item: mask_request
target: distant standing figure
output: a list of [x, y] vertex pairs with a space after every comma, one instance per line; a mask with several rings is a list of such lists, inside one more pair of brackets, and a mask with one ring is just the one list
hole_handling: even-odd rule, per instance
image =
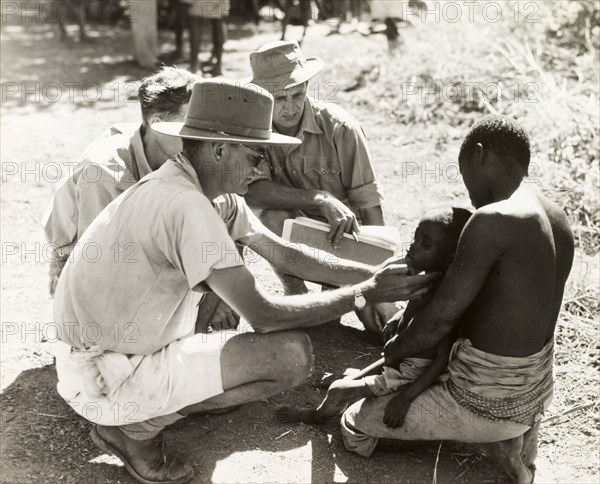
[[284, 13], [284, 17], [282, 20], [282, 33], [281, 40], [285, 40], [286, 29], [288, 24], [302, 25], [304, 28], [302, 36], [298, 42], [300, 46], [305, 37], [309, 22], [312, 16], [311, 0], [284, 0], [283, 3], [282, 9]]
[[130, 18], [134, 40], [135, 54], [138, 63], [141, 67], [148, 68], [154, 68], [158, 63], [158, 54], [159, 52], [157, 26], [157, 4], [156, 0], [146, 0], [135, 3], [136, 8], [131, 14]]
[[230, 4], [229, 0], [179, 0], [185, 4], [189, 4], [188, 17], [188, 22], [190, 34], [190, 70], [195, 73], [198, 69], [198, 57], [201, 40], [202, 24], [204, 19], [208, 19], [211, 22], [213, 43], [214, 44], [212, 57], [215, 59], [213, 71], [213, 76], [218, 76], [222, 74], [222, 54], [226, 31], [226, 25], [223, 19], [228, 16], [230, 8]]
[[55, 6], [57, 10], [56, 14], [59, 26], [60, 34], [60, 40], [63, 41], [68, 39], [68, 35], [65, 26], [65, 20], [70, 18], [72, 13], [79, 27], [79, 38], [81, 42], [86, 42], [90, 40], [85, 31], [86, 16], [86, 10], [87, 0], [52, 0], [51, 4]]
[[401, 41], [396, 21], [404, 21], [405, 11], [409, 3], [408, 1], [402, 0], [395, 2], [389, 2], [382, 0], [372, 0], [370, 6], [372, 19], [380, 19], [384, 21], [386, 27], [384, 32], [387, 38], [389, 50], [393, 51], [399, 48], [401, 44]]

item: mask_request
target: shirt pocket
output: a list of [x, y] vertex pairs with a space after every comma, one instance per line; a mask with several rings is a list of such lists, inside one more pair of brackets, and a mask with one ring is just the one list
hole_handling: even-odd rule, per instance
[[331, 192], [336, 192], [341, 185], [340, 174], [340, 169], [338, 160], [332, 157], [303, 157], [302, 169], [304, 177], [306, 188], [325, 190]]

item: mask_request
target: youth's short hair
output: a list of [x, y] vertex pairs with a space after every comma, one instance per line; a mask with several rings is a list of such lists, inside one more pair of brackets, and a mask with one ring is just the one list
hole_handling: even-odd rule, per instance
[[162, 121], [169, 121], [179, 114], [181, 106], [189, 102], [191, 96], [193, 84], [201, 79], [196, 75], [186, 70], [173, 67], [163, 67], [160, 71], [150, 76], [144, 78], [139, 90], [139, 96], [144, 123], [145, 125], [152, 115], [158, 115]]
[[440, 208], [427, 213], [422, 217], [443, 224], [447, 237], [449, 246], [448, 250], [453, 254], [456, 250], [460, 236], [465, 226], [473, 212], [465, 208], [457, 207], [450, 207], [446, 208]]
[[523, 168], [527, 171], [530, 161], [530, 143], [528, 134], [520, 124], [506, 116], [490, 115], [485, 117], [475, 124], [465, 138], [460, 149], [459, 158], [461, 161], [465, 157], [470, 158], [474, 151], [477, 144], [480, 142], [485, 150], [490, 150], [502, 157], [509, 157], [513, 159]]

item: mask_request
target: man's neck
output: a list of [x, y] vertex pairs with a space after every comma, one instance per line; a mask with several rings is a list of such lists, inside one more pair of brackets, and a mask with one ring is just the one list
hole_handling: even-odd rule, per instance
[[213, 200], [225, 193], [216, 181], [215, 171], [210, 169], [206, 169], [206, 166], [199, 162], [193, 157], [184, 152], [181, 153], [188, 159], [192, 167], [196, 173], [203, 193], [209, 200]]
[[516, 180], [513, 178], [509, 179], [507, 178], [495, 184], [490, 188], [489, 197], [489, 202], [485, 205], [503, 201], [507, 200], [513, 196], [515, 192], [521, 188], [521, 180]]
[[152, 129], [146, 126], [142, 126], [140, 130], [144, 153], [149, 166], [154, 171], [160, 167], [169, 157], [169, 155], [160, 144], [156, 135]]

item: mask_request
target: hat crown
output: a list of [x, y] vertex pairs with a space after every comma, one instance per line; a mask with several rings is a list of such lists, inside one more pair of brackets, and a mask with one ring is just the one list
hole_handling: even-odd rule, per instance
[[265, 45], [258, 50], [250, 54], [250, 62], [253, 74], [253, 79], [262, 80], [266, 80], [286, 74], [292, 73], [295, 69], [305, 67], [306, 61], [297, 42], [293, 41], [277, 41]]
[[215, 80], [198, 81], [194, 84], [184, 126], [239, 136], [248, 136], [258, 138], [269, 139], [271, 132], [274, 99], [268, 91], [254, 84], [248, 84], [242, 85], [238, 82], [223, 79]]

